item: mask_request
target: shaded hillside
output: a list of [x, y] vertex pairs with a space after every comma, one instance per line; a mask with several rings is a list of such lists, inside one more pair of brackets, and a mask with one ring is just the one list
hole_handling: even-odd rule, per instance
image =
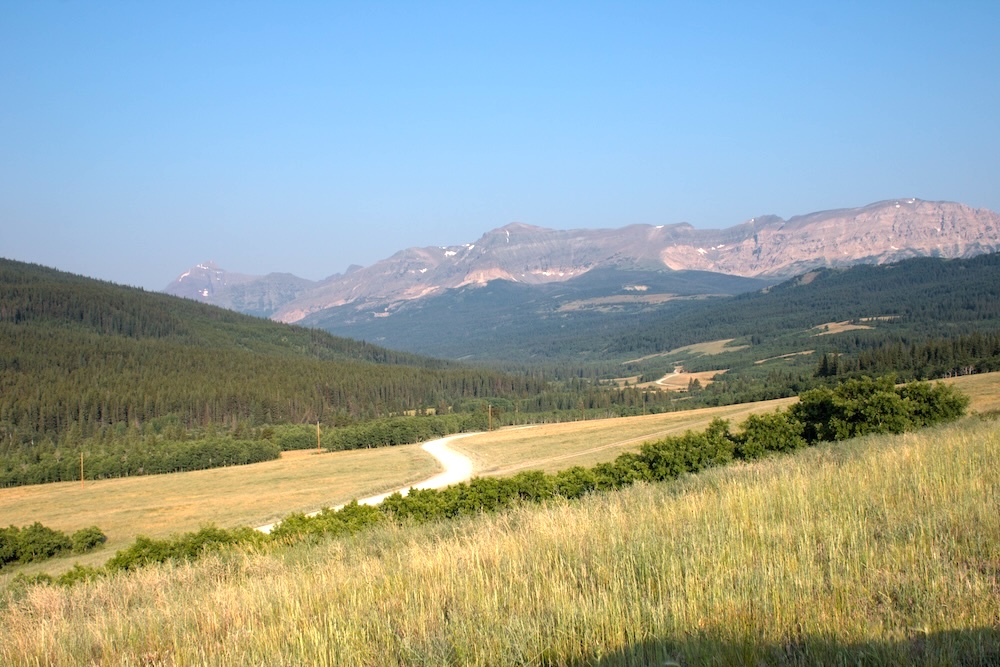
[[[496, 279], [483, 286], [469, 286], [448, 290], [439, 295], [406, 302], [374, 316], [365, 303], [349, 308], [327, 309], [304, 319], [301, 323], [337, 333], [371, 340], [393, 347], [446, 358], [540, 364], [555, 359], [577, 361], [602, 358], [600, 334], [614, 335], [640, 318], [655, 312], [672, 313], [698, 303], [765, 287], [770, 281], [699, 271], [652, 271], [595, 269], [579, 277], [559, 283], [532, 285]], [[567, 341], [577, 341], [568, 348]]]
[[[595, 272], [564, 283], [533, 287], [495, 280], [480, 288], [467, 287], [406, 304], [383, 318], [334, 319], [330, 311], [305, 321], [339, 333], [358, 331], [366, 338], [416, 352], [509, 364], [572, 366], [614, 374], [621, 363], [711, 340], [737, 339], [734, 344], [750, 346], [735, 356], [730, 353], [705, 368], [728, 368], [802, 350], [839, 350], [850, 337], [868, 346], [891, 340], [905, 344], [995, 328], [1000, 321], [1000, 254], [964, 259], [917, 258], [882, 266], [861, 265], [844, 269], [819, 269], [765, 289], [745, 279], [697, 272]], [[844, 334], [816, 337], [812, 327], [853, 320], [863, 327]], [[655, 369], [671, 368], [666, 358], [651, 361]], [[647, 296], [674, 293], [677, 298], [652, 300]], [[646, 291], [627, 291], [626, 286], [649, 285]], [[709, 291], [703, 285], [708, 276], [717, 278]], [[598, 294], [617, 294], [618, 300], [599, 298]], [[712, 291], [717, 297], [697, 296], [699, 292]]]
[[[847, 375], [896, 373], [899, 379], [930, 378], [1000, 369], [1000, 254], [959, 260], [913, 259], [896, 264], [816, 271], [765, 290], [690, 309], [673, 317], [654, 317], [616, 336], [605, 336], [601, 344], [609, 357], [628, 360], [618, 371], [619, 375], [641, 375], [649, 381], [682, 365], [686, 371], [702, 372], [728, 368], [698, 399], [711, 405], [790, 395], [816, 383]], [[711, 354], [698, 354], [689, 344], [711, 341], [731, 341]], [[575, 343], [595, 347], [595, 340], [580, 341]]]
[[952, 260], [918, 258], [881, 266], [860, 265], [846, 269], [820, 269], [758, 292], [743, 294], [717, 303], [708, 303], [668, 317], [654, 317], [603, 342], [610, 356], [641, 356], [707, 340], [743, 338], [752, 345], [761, 345], [787, 335], [805, 334], [817, 345], [832, 339], [814, 340], [816, 332], [808, 329], [832, 322], [853, 321], [870, 328], [851, 331], [852, 336], [864, 336], [872, 330], [919, 339], [991, 328], [1000, 323], [1000, 253]]
[[40, 435], [62, 434], [71, 429], [83, 437], [117, 424], [127, 426], [171, 415], [186, 427], [237, 423], [294, 422], [382, 415], [472, 397], [499, 396], [514, 397], [540, 390], [540, 382], [478, 369], [469, 369], [336, 337], [323, 332], [276, 323], [177, 298], [83, 278], [37, 266], [0, 259], [0, 440], [5, 448], [30, 442]]

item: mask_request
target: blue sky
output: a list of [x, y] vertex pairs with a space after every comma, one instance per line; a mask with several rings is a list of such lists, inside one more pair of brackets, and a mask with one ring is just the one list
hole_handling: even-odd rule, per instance
[[406, 247], [471, 243], [486, 231], [514, 221], [562, 229], [689, 222], [697, 227], [726, 227], [767, 212], [786, 216], [900, 197], [952, 200], [1000, 211], [1000, 2], [563, 2], [135, 2], [0, 0], [0, 255], [157, 291], [200, 260], [212, 259], [230, 271], [259, 274], [282, 270], [316, 280], [355, 264], [368, 265]]

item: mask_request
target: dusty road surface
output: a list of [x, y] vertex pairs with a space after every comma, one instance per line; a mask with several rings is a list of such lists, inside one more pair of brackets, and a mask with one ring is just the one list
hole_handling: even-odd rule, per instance
[[[440, 462], [443, 467], [444, 471], [423, 481], [381, 494], [358, 500], [358, 504], [371, 505], [377, 505], [390, 495], [397, 492], [403, 495], [407, 495], [410, 488], [423, 489], [433, 489], [442, 488], [469, 480], [472, 476], [473, 470], [473, 463], [468, 457], [450, 448], [447, 444], [454, 440], [472, 435], [475, 433], [463, 433], [449, 436], [424, 443], [421, 448]], [[276, 522], [255, 528], [260, 532], [269, 533], [280, 522]], [[316, 516], [320, 510], [307, 514], [307, 516]], [[340, 509], [343, 505], [333, 508]]]

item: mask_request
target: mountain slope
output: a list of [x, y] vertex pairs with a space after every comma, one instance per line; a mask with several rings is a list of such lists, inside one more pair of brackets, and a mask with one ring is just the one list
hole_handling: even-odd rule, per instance
[[[965, 257], [1000, 250], [1000, 214], [955, 203], [903, 199], [882, 201], [864, 207], [817, 212], [784, 220], [776, 216], [756, 217], [740, 225], [721, 230], [697, 229], [688, 224], [652, 226], [633, 225], [617, 229], [556, 230], [515, 223], [487, 233], [475, 242], [457, 246], [409, 248], [372, 265], [312, 283], [283, 274], [257, 278], [225, 273], [215, 267], [198, 269], [217, 272], [193, 284], [194, 269], [167, 287], [168, 292], [293, 323], [321, 311], [344, 308], [385, 314], [406, 303], [442, 294], [444, 290], [483, 285], [497, 279], [525, 285], [541, 285], [567, 281], [597, 269], [644, 271], [690, 270], [769, 279], [772, 283], [813, 268], [886, 263], [912, 257]], [[333, 319], [350, 319], [344, 313]]]
[[246, 314], [264, 317], [269, 316], [285, 304], [303, 295], [316, 286], [315, 282], [300, 278], [288, 273], [274, 273], [263, 276], [257, 276], [228, 272], [210, 261], [198, 265], [181, 274], [165, 291], [170, 294], [218, 306]]
[[[1000, 324], [1000, 253], [964, 259], [915, 258], [892, 264], [817, 269], [767, 288], [764, 281], [697, 272], [633, 272], [597, 270], [567, 282], [533, 287], [497, 279], [482, 287], [466, 287], [398, 306], [389, 316], [376, 318], [360, 310], [332, 309], [307, 317], [302, 323], [414, 352], [446, 358], [515, 363], [618, 363], [701, 342], [735, 338], [753, 346], [739, 354], [749, 363], [772, 356], [834, 345], [834, 338], [815, 339], [809, 329], [827, 323], [881, 317], [861, 324], [877, 331], [854, 330], [854, 337], [868, 338], [886, 333], [915, 340], [997, 328]], [[716, 279], [711, 296], [703, 296], [706, 276]], [[689, 280], [688, 292], [678, 281]]]
[[595, 336], [608, 335], [629, 327], [640, 317], [655, 312], [672, 313], [706, 300], [757, 290], [769, 285], [769, 281], [697, 271], [629, 271], [599, 268], [564, 282], [534, 285], [497, 279], [480, 286], [469, 285], [444, 291], [421, 299], [402, 302], [389, 308], [363, 301], [347, 306], [322, 310], [301, 320], [300, 324], [393, 347], [444, 358], [533, 362], [558, 359], [561, 341], [586, 335], [594, 344], [591, 348], [574, 347], [574, 356], [580, 360], [600, 358], [606, 343]]
[[328, 420], [386, 415], [472, 396], [516, 396], [543, 388], [542, 382], [476, 369], [331, 336], [325, 332], [287, 325], [173, 297], [97, 281], [33, 265], [0, 259], [0, 450], [32, 443], [40, 436], [83, 436], [169, 417], [186, 427]]

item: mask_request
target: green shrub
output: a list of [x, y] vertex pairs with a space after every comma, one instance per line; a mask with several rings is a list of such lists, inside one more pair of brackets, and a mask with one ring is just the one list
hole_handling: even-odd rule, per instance
[[316, 448], [317, 444], [315, 425], [308, 425], [297, 424], [293, 425], [283, 425], [274, 427], [274, 440], [282, 451], [307, 449]]
[[104, 565], [108, 571], [127, 571], [136, 569], [152, 563], [164, 562], [170, 558], [170, 546], [166, 540], [157, 540], [141, 535], [136, 537], [132, 545], [125, 549], [119, 551]]
[[597, 489], [597, 476], [594, 471], [580, 466], [575, 466], [560, 471], [554, 476], [553, 485], [554, 494], [570, 499], [579, 498]]
[[553, 497], [555, 491], [553, 477], [538, 470], [534, 471], [525, 471], [518, 473], [507, 480], [519, 500], [536, 503]]
[[322, 534], [337, 535], [354, 534], [383, 520], [386, 516], [375, 507], [360, 504], [355, 500], [338, 510], [325, 508], [316, 515], [309, 517], [301, 513], [292, 514], [282, 520], [270, 533], [270, 538], [277, 540]]
[[70, 586], [82, 581], [88, 581], [93, 580], [103, 575], [104, 571], [99, 569], [81, 565], [77, 563], [69, 570], [55, 578], [55, 583], [65, 586]]
[[742, 432], [737, 438], [736, 456], [744, 460], [750, 460], [761, 457], [768, 452], [789, 452], [804, 446], [806, 442], [802, 435], [804, 428], [803, 423], [794, 419], [786, 412], [777, 411], [773, 413], [748, 416], [742, 424]]
[[90, 527], [81, 529], [73, 533], [71, 537], [72, 552], [76, 554], [80, 554], [88, 552], [104, 544], [107, 539], [106, 535], [95, 525]]
[[19, 556], [19, 537], [20, 529], [12, 525], [7, 528], [0, 528], [0, 567], [18, 560]]
[[900, 396], [908, 404], [912, 423], [916, 427], [922, 427], [955, 420], [964, 414], [970, 402], [969, 397], [962, 394], [952, 386], [943, 383], [911, 382], [898, 389]]
[[18, 562], [26, 563], [44, 560], [72, 550], [72, 543], [69, 537], [63, 533], [47, 527], [38, 522], [36, 522], [30, 526], [21, 529], [18, 535]]
[[410, 488], [406, 497], [397, 492], [389, 496], [381, 503], [379, 510], [399, 521], [409, 521], [424, 522], [446, 517], [446, 506], [445, 499], [441, 492], [435, 489], [420, 489]]
[[955, 419], [964, 414], [970, 400], [953, 388], [939, 383], [933, 386], [924, 382], [913, 382], [896, 388], [893, 375], [874, 379], [866, 376], [847, 380], [833, 389], [820, 388], [807, 391], [802, 394], [799, 402], [789, 408], [789, 416], [803, 424], [803, 436], [809, 444], [821, 441], [836, 441], [873, 433], [901, 433], [912, 428], [927, 426]]

